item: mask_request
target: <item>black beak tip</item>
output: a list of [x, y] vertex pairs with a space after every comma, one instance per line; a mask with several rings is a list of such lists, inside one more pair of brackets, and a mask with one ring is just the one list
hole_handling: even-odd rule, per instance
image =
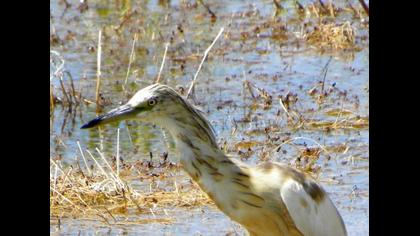
[[85, 125], [81, 126], [81, 129], [86, 129], [92, 127], [88, 125], [90, 124], [86, 123], [88, 124], [83, 124]]
[[98, 123], [102, 120], [97, 118], [95, 119], [94, 119], [85, 124], [80, 128], [82, 129], [86, 129], [94, 127], [98, 125]]

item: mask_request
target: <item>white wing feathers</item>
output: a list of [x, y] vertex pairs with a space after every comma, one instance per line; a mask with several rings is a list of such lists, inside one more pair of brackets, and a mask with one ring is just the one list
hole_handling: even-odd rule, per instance
[[[297, 228], [306, 236], [343, 236], [347, 235], [343, 222], [337, 210], [325, 192], [317, 185], [321, 191], [324, 192], [322, 198], [315, 198], [308, 193], [308, 188], [306, 185], [306, 191], [302, 184], [293, 179], [288, 179], [281, 188], [281, 196], [285, 205], [287, 208]], [[308, 182], [311, 184], [317, 184], [314, 182]]]

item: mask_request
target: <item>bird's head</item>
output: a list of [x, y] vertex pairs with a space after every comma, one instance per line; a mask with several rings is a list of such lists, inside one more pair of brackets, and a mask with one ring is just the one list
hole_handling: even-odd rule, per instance
[[90, 128], [110, 123], [117, 122], [124, 120], [138, 120], [147, 122], [160, 123], [159, 121], [167, 119], [171, 117], [173, 112], [179, 112], [183, 108], [179, 106], [181, 97], [171, 88], [165, 85], [157, 84], [153, 84], [138, 91], [127, 103], [93, 119], [81, 127], [83, 129]]
[[160, 84], [154, 84], [140, 90], [125, 104], [112, 110], [105, 114], [101, 115], [90, 121], [81, 127], [83, 129], [90, 128], [114, 122], [125, 120], [137, 120], [156, 124], [170, 130], [179, 130], [188, 127], [192, 130], [204, 131], [209, 138], [214, 142], [215, 139], [212, 127], [200, 112], [174, 90], [168, 86]]

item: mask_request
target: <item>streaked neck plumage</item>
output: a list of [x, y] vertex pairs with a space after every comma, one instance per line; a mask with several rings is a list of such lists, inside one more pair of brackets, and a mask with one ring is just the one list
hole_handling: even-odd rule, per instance
[[201, 116], [197, 118], [185, 118], [185, 115], [181, 115], [165, 122], [162, 126], [168, 129], [175, 140], [177, 149], [180, 156], [180, 161], [184, 169], [200, 187], [216, 204], [219, 208], [227, 214], [233, 211], [227, 208], [235, 207], [237, 201], [236, 194], [228, 194], [232, 191], [226, 191], [226, 188], [231, 188], [231, 185], [237, 185], [241, 188], [248, 185], [248, 168], [243, 164], [227, 157], [222, 150], [219, 149], [211, 129], [210, 125], [206, 119]]
[[213, 133], [210, 126], [207, 127], [208, 123], [205, 125], [196, 119], [190, 118], [182, 118], [177, 119], [173, 119], [171, 123], [166, 126], [166, 127], [170, 132], [174, 139], [176, 144], [176, 148], [179, 153], [181, 162], [184, 168], [193, 179], [199, 182], [203, 176], [217, 172], [220, 162], [227, 161], [228, 159], [223, 152], [219, 149]]

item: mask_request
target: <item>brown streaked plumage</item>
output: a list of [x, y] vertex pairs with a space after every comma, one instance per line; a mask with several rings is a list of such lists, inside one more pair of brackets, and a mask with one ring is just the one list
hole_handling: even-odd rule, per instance
[[232, 219], [244, 226], [252, 236], [275, 236], [279, 235], [292, 236], [304, 235], [319, 236], [338, 236], [347, 235], [345, 227], [341, 217], [334, 205], [326, 193], [311, 177], [304, 173], [279, 163], [266, 163], [253, 167], [247, 165], [234, 158], [227, 157], [218, 147], [212, 127], [203, 114], [171, 88], [160, 84], [154, 84], [141, 90], [126, 104], [92, 120], [81, 128], [90, 128], [99, 125], [126, 119], [135, 119], [156, 124], [169, 130], [175, 140], [181, 163], [186, 171], [200, 187], [215, 203], [217, 207]]

